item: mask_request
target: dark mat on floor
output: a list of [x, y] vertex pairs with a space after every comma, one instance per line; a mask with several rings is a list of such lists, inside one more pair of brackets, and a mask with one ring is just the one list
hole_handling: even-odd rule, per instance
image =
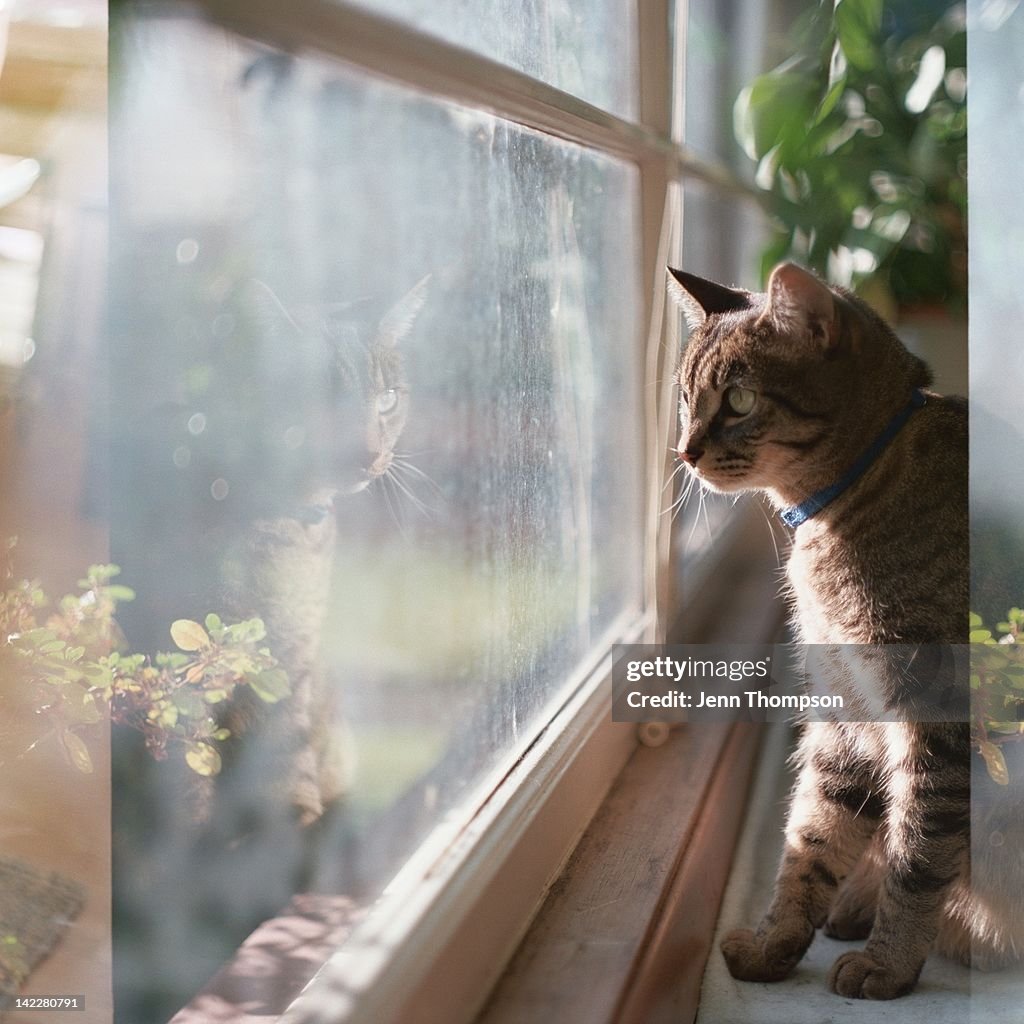
[[58, 874], [37, 869], [17, 859], [0, 856], [0, 1010], [10, 1004], [11, 997], [18, 992], [36, 965], [49, 954], [63, 932], [79, 912], [84, 901], [84, 890], [76, 883]]

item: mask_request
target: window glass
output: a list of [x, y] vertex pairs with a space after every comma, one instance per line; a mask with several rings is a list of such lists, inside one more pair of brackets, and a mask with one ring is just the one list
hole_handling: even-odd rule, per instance
[[446, 0], [360, 0], [363, 7], [404, 20], [419, 29], [500, 62], [623, 117], [634, 118], [637, 112], [637, 60], [635, 37], [635, 3], [631, 0], [589, 0], [585, 4], [568, 0], [480, 0], [472, 5]]
[[[160, 19], [124, 23], [115, 41], [111, 266], [110, 524], [113, 556], [137, 594], [119, 615], [129, 649], [148, 653], [181, 649], [171, 667], [201, 663], [192, 680], [227, 736], [194, 729], [203, 712], [186, 693], [175, 698], [175, 711], [115, 736], [116, 993], [123, 1020], [155, 1019], [182, 1004], [259, 921], [280, 911], [293, 893], [314, 891], [346, 899], [353, 914], [368, 906], [437, 823], [459, 817], [474, 789], [512, 763], [548, 719], [574, 669], [638, 614], [641, 600], [642, 337], [638, 273], [637, 170], [629, 163], [330, 64], [245, 45], [199, 23]], [[241, 683], [228, 699], [210, 680], [214, 656], [228, 659]], [[260, 617], [268, 636], [224, 634], [222, 624]]]
[[[738, 90], [761, 66], [766, 24], [775, 16], [775, 6], [728, 0], [690, 0], [686, 8], [686, 48], [681, 79], [685, 119], [684, 142], [704, 160], [731, 168], [738, 177], [750, 176], [732, 131], [732, 110]], [[749, 551], [733, 555], [738, 522], [757, 535], [768, 550], [774, 543], [770, 517], [763, 511], [761, 498], [717, 494], [691, 485], [692, 479], [681, 467], [675, 477], [674, 550], [676, 557], [677, 594], [682, 605], [691, 610], [700, 599], [709, 575], [720, 574], [722, 562], [733, 565], [749, 557]], [[752, 289], [759, 289], [758, 266], [766, 228], [765, 216], [753, 201], [696, 179], [687, 179], [683, 191], [682, 268], [710, 280]], [[680, 315], [683, 347], [689, 335]]]

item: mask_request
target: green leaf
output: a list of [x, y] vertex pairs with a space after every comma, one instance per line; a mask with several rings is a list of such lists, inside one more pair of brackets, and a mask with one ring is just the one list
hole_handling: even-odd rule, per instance
[[168, 667], [174, 670], [179, 669], [190, 662], [189, 656], [181, 651], [174, 652], [158, 652], [154, 657], [154, 662], [157, 667]]
[[258, 618], [253, 618], [225, 627], [225, 640], [233, 643], [258, 642], [264, 638], [266, 634], [264, 623]]
[[172, 693], [170, 699], [182, 715], [191, 718], [205, 717], [207, 712], [205, 703], [200, 695], [192, 689], [184, 687]]
[[758, 160], [778, 145], [780, 163], [785, 166], [806, 143], [807, 128], [818, 105], [819, 84], [814, 75], [802, 70], [797, 62], [788, 62], [778, 68], [755, 79], [738, 97], [734, 106], [734, 130], [737, 138], [751, 159]]
[[846, 84], [845, 79], [835, 83], [828, 91], [821, 101], [814, 115], [814, 125], [820, 125], [834, 109], [845, 89]]
[[[1006, 722], [992, 722], [988, 723], [987, 728], [989, 732], [995, 732], [1004, 735], [1013, 735], [1019, 733], [1019, 723], [1015, 721], [1008, 721]], [[1007, 701], [1013, 706], [1011, 702]]]
[[91, 774], [93, 770], [92, 760], [85, 743], [79, 736], [67, 730], [63, 730], [58, 734], [64, 755], [73, 768], [84, 774]]
[[991, 778], [999, 785], [1008, 785], [1009, 777], [1005, 759], [1002, 752], [998, 746], [989, 741], [983, 741], [980, 745], [980, 751], [985, 761]]
[[211, 632], [222, 628], [223, 624], [221, 618], [216, 614], [211, 612], [206, 616], [205, 621], [206, 628]]
[[981, 627], [983, 623], [981, 616], [974, 612], [969, 612], [969, 628]]
[[208, 704], [215, 704], [223, 702], [228, 698], [229, 694], [226, 689], [220, 688], [206, 691], [203, 694], [203, 700]]
[[196, 651], [210, 646], [210, 639], [204, 628], [200, 624], [188, 619], [180, 619], [172, 623], [170, 630], [171, 636], [176, 645], [183, 651]]
[[56, 633], [52, 630], [42, 627], [38, 627], [27, 631], [20, 636], [18, 642], [18, 646], [27, 646], [39, 648], [43, 645], [56, 640]]
[[157, 721], [159, 725], [165, 728], [172, 728], [178, 723], [179, 712], [177, 707], [172, 703], [167, 703], [160, 711]]
[[832, 111], [845, 90], [847, 83], [847, 62], [837, 40], [833, 45], [829, 66], [829, 71], [825, 94], [819, 103], [814, 118], [814, 125], [820, 125]]
[[132, 588], [121, 585], [112, 585], [107, 588], [107, 593], [110, 598], [116, 602], [129, 602], [134, 600], [136, 596], [135, 592]]
[[201, 776], [214, 776], [220, 772], [222, 764], [221, 757], [218, 751], [209, 744], [200, 742], [192, 745], [186, 752], [185, 759], [190, 768]]
[[969, 634], [969, 642], [974, 643], [985, 643], [992, 639], [992, 632], [986, 629], [972, 629]]
[[246, 681], [256, 695], [267, 703], [275, 703], [291, 694], [291, 689], [287, 674], [284, 670], [277, 668], [262, 671], [255, 676], [249, 677]]
[[849, 63], [861, 71], [873, 71], [883, 62], [878, 37], [881, 20], [881, 0], [840, 0], [834, 12], [835, 31], [842, 50]]

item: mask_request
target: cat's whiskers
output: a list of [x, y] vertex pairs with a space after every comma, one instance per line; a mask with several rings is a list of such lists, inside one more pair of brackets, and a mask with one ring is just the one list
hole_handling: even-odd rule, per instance
[[700, 495], [700, 504], [699, 509], [703, 516], [707, 530], [708, 540], [710, 544], [714, 539], [714, 532], [711, 525], [707, 510], [707, 504], [706, 499], [708, 491], [704, 488], [701, 488]]
[[685, 464], [680, 461], [669, 475], [664, 484], [662, 489], [662, 493], [668, 489], [680, 472], [685, 469]]
[[418, 497], [414, 493], [409, 486], [407, 482], [402, 480], [397, 471], [397, 470], [389, 472], [388, 477], [400, 493], [404, 495], [418, 512], [425, 516], [429, 517], [430, 511], [427, 505]]
[[395, 453], [392, 465], [397, 469], [411, 474], [426, 485], [439, 497], [443, 497], [443, 492], [439, 485], [425, 472], [410, 461], [408, 455]]
[[[662, 515], [670, 515], [672, 523], [676, 517], [686, 502], [693, 487], [696, 482], [696, 478], [689, 474], [686, 484], [682, 489], [670, 506], [662, 511]], [[681, 462], [666, 482], [665, 487], [669, 486], [681, 470], [686, 468]]]
[[703, 488], [698, 491], [698, 508], [694, 516], [692, 525], [688, 535], [685, 547], [687, 550], [691, 547], [696, 529], [700, 522], [700, 505], [703, 500]]
[[440, 489], [431, 481], [420, 480], [421, 478], [411, 474], [411, 467], [396, 464], [393, 475], [396, 483], [410, 498], [421, 512], [428, 517], [432, 516], [436, 510], [431, 503], [414, 492], [414, 485], [418, 483], [428, 483], [432, 485], [432, 489], [436, 495], [441, 495]]
[[[682, 489], [679, 495], [674, 498], [670, 505], [662, 510], [660, 515], [669, 515], [673, 522], [676, 513], [680, 507], [690, 486], [692, 486], [692, 481], [690, 481], [687, 486]], [[662, 489], [662, 494], [675, 482], [678, 475], [684, 466], [680, 463], [669, 476], [665, 482]]]
[[441, 489], [426, 473], [414, 466], [404, 457], [396, 454], [385, 472], [381, 477], [392, 489], [397, 503], [400, 496], [410, 504], [422, 515], [430, 519], [435, 513], [436, 509], [416, 494], [414, 488], [414, 484], [424, 484], [430, 487], [439, 497], [443, 496]]
[[421, 455], [429, 453], [428, 449], [415, 451], [409, 450], [396, 450], [393, 454], [394, 458], [410, 465], [414, 465], [412, 459]]
[[379, 478], [382, 484], [381, 490], [386, 506], [393, 521], [403, 539], [408, 541], [409, 537], [401, 518], [397, 513], [389, 492], [389, 486], [394, 486], [394, 481], [388, 472]]

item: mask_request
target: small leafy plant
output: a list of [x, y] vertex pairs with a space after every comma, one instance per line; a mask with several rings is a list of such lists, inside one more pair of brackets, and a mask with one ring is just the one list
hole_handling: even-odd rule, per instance
[[980, 616], [974, 613], [970, 616], [972, 737], [986, 763], [990, 776], [1001, 785], [1009, 784], [1009, 774], [1002, 748], [1008, 743], [1024, 739], [1024, 642], [1024, 609], [1015, 607], [1010, 609], [1005, 620], [997, 623], [994, 632], [985, 626]]
[[85, 774], [93, 770], [92, 756], [81, 732], [105, 720], [141, 731], [149, 752], [160, 761], [172, 751], [181, 751], [188, 766], [202, 777], [216, 775], [222, 766], [218, 745], [231, 734], [218, 720], [217, 709], [231, 699], [237, 687], [244, 686], [265, 703], [275, 703], [291, 694], [288, 678], [264, 644], [266, 630], [258, 617], [228, 625], [211, 612], [203, 624], [182, 618], [171, 625], [170, 634], [178, 650], [148, 655], [126, 651], [114, 616], [119, 603], [135, 599], [133, 590], [114, 581], [121, 571], [114, 565], [93, 565], [78, 583], [79, 593], [65, 595], [53, 608], [37, 580], [16, 580], [8, 558], [15, 542], [9, 541], [0, 578], [0, 696], [0, 702], [26, 706], [46, 721], [48, 727], [29, 747], [54, 736], [69, 764]]

